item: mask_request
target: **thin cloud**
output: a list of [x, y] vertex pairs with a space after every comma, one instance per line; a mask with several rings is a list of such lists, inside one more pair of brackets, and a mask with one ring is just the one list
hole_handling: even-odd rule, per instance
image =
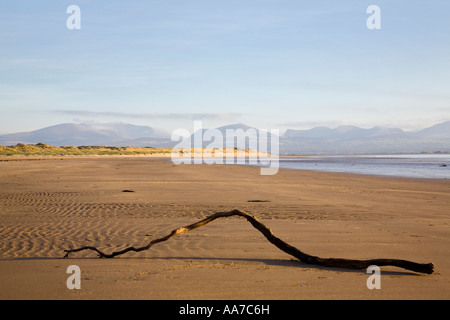
[[125, 118], [152, 119], [187, 120], [212, 120], [231, 121], [235, 121], [243, 115], [239, 113], [135, 113], [113, 112], [100, 112], [84, 110], [53, 110], [53, 112], [57, 113], [70, 115], [80, 117], [108, 117]]

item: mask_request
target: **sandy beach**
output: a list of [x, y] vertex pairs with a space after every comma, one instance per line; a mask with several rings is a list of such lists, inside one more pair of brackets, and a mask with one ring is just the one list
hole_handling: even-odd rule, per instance
[[[165, 157], [100, 157], [22, 158], [0, 162], [0, 299], [267, 299], [271, 300], [330, 299], [450, 299], [450, 180], [427, 180], [356, 175], [281, 169], [274, 176], [261, 176], [259, 168], [227, 165], [176, 165]], [[94, 246], [109, 252], [132, 245], [141, 246], [182, 226], [193, 223], [214, 213], [238, 209], [255, 216], [281, 239], [307, 253], [321, 257], [358, 259], [395, 258], [435, 264], [435, 272], [431, 275], [420, 274], [394, 267], [381, 267], [381, 289], [369, 290], [366, 284], [369, 275], [365, 271], [320, 267], [299, 262], [270, 243], [243, 218], [236, 217], [219, 219], [205, 226], [156, 245], [149, 250], [137, 253], [131, 252], [113, 259], [99, 259], [93, 251], [73, 252], [68, 259], [62, 259], [67, 249], [83, 246]], [[75, 264], [81, 269], [81, 289], [67, 289], [67, 268]]]

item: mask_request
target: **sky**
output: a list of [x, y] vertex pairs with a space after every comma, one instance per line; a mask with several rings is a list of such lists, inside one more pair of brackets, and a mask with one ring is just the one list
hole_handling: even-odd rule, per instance
[[[307, 129], [318, 126], [336, 127], [342, 125], [397, 127], [407, 130], [417, 130], [450, 119], [450, 2], [446, 0], [420, 1], [343, 0], [313, 1], [289, 0], [155, 0], [151, 1], [61, 0], [26, 1], [16, 0], [0, 2], [0, 133], [29, 131], [61, 123], [104, 122], [122, 122], [161, 128], [171, 131], [178, 128], [193, 129], [194, 120], [201, 120], [204, 127], [214, 127], [234, 123], [243, 123], [261, 129]], [[373, 14], [365, 12], [371, 4], [380, 7], [380, 29], [368, 29], [366, 22]], [[72, 23], [72, 12], [66, 13], [70, 4], [80, 7], [80, 29], [68, 29], [67, 20]]]

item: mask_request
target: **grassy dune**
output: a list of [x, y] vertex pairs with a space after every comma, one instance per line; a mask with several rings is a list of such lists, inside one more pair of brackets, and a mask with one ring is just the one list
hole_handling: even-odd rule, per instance
[[39, 143], [35, 145], [29, 144], [22, 144], [20, 143], [13, 146], [0, 146], [0, 156], [15, 156], [19, 155], [26, 156], [54, 156], [77, 155], [137, 155], [171, 153], [171, 149], [161, 149], [150, 147], [119, 147], [97, 146], [65, 146], [57, 147], [42, 143]]

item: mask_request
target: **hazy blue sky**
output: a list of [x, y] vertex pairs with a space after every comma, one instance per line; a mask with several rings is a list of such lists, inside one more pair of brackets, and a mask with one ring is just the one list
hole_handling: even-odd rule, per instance
[[[375, 1], [226, 0], [189, 0], [129, 1], [75, 0], [29, 1], [17, 0], [0, 2], [0, 133], [28, 131], [63, 122], [125, 122], [171, 129], [183, 127], [191, 131], [194, 119], [203, 120], [205, 128], [239, 122], [263, 129], [309, 128], [320, 125], [335, 127], [342, 124], [365, 126], [396, 126], [407, 130], [424, 127], [450, 119], [450, 0], [418, 1]], [[371, 30], [366, 27], [367, 7], [373, 3], [381, 8], [381, 30]], [[81, 8], [81, 30], [71, 30], [66, 27], [67, 7], [74, 4]]]

